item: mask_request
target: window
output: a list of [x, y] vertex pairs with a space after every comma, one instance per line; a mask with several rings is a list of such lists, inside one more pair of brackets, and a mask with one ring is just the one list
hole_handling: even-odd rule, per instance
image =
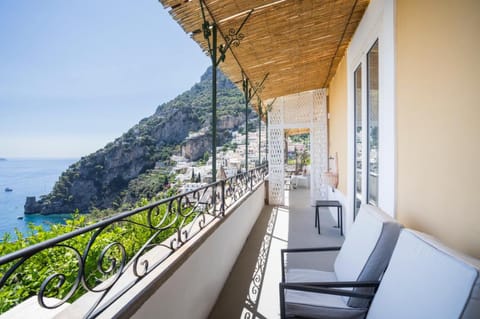
[[362, 202], [362, 133], [362, 74], [361, 63], [357, 68], [354, 73], [354, 126], [355, 124], [354, 133], [354, 166], [355, 170], [354, 177], [355, 175], [354, 184], [354, 219], [355, 219]]
[[368, 128], [367, 137], [368, 135], [367, 144], [367, 202], [374, 205], [378, 205], [378, 177], [379, 149], [379, 74], [378, 51], [378, 42], [377, 40], [367, 54], [367, 114]]
[[379, 185], [378, 181], [379, 177], [379, 50], [378, 41], [377, 39], [364, 56], [360, 60], [356, 68], [353, 73], [353, 102], [354, 130], [353, 134], [354, 148], [354, 173], [353, 218], [355, 219], [362, 203], [366, 203], [378, 206], [378, 201]]

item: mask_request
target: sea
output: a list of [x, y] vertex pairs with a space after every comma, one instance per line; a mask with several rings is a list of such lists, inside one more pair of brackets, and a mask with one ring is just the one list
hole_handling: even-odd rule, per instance
[[[24, 205], [27, 196], [39, 196], [48, 194], [52, 189], [61, 174], [65, 170], [78, 159], [8, 159], [0, 161], [0, 241], [2, 241], [5, 233], [10, 233], [12, 241], [16, 239], [14, 230], [17, 229], [24, 234], [27, 234], [28, 224], [43, 225], [45, 229], [49, 229], [52, 224], [60, 223], [65, 224], [66, 219], [71, 218], [71, 212], [66, 212], [66, 214], [44, 215], [37, 214], [29, 215], [24, 215]], [[12, 189], [10, 192], [5, 191], [6, 188]]]

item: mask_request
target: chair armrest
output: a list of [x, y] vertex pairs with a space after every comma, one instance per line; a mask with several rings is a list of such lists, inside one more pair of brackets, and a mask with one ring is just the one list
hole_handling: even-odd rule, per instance
[[360, 293], [348, 290], [338, 289], [336, 288], [344, 288], [367, 287], [378, 287], [379, 282], [336, 282], [314, 283], [293, 283], [280, 283], [280, 290], [293, 290], [309, 292], [336, 295], [368, 299], [372, 299], [375, 294], [373, 293]]
[[380, 281], [340, 281], [338, 282], [290, 282], [285, 284], [289, 284], [309, 286], [323, 287], [332, 288], [348, 288], [367, 287], [371, 287], [378, 288]]
[[337, 288], [372, 287], [378, 287], [379, 282], [375, 281], [366, 281], [364, 282], [326, 282], [320, 283], [316, 282], [308, 283], [286, 283], [282, 282], [279, 284], [280, 306], [280, 314], [282, 319], [286, 318], [285, 313], [285, 290], [293, 290], [309, 292], [322, 294], [326, 294], [343, 296], [361, 298], [372, 300], [374, 296], [374, 293], [360, 293], [352, 291], [340, 289]]
[[282, 282], [285, 282], [285, 254], [288, 253], [296, 253], [315, 252], [336, 251], [338, 251], [342, 248], [338, 246], [339, 247], [324, 247], [304, 248], [298, 248], [282, 249], [281, 252], [281, 257], [282, 277]]
[[282, 254], [287, 253], [306, 252], [313, 252], [332, 251], [336, 251], [341, 249], [341, 247], [340, 246], [336, 246], [334, 247], [323, 247], [303, 248], [298, 248], [282, 249], [281, 252]]

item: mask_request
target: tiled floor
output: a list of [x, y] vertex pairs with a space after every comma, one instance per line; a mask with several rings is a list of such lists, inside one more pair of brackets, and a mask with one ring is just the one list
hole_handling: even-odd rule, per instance
[[[332, 227], [336, 223], [326, 209], [320, 210], [321, 228], [320, 236], [314, 226], [314, 207], [310, 207], [309, 193], [308, 189], [297, 188], [286, 193], [287, 203], [284, 207], [270, 206], [265, 206], [241, 252], [233, 269], [210, 315], [209, 319], [242, 318], [279, 318], [278, 285], [281, 279], [280, 249], [285, 248], [339, 246], [343, 241], [338, 229]], [[331, 271], [335, 253], [322, 253], [322, 255], [314, 254], [295, 254], [295, 258], [291, 257], [288, 261], [288, 268], [317, 268]]]

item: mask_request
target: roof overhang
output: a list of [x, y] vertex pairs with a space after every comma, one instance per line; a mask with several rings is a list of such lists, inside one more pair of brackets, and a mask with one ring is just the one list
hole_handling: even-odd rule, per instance
[[[224, 61], [219, 66], [225, 74], [241, 88], [242, 82], [242, 73], [246, 75], [252, 84], [258, 85], [268, 73], [263, 89], [259, 94], [263, 101], [272, 98], [315, 89], [327, 87], [337, 68], [370, 0], [203, 0], [206, 19], [216, 24], [220, 32], [219, 44], [225, 43], [225, 37], [233, 30], [237, 30], [250, 12], [252, 12], [241, 30], [243, 36], [239, 46], [231, 46]], [[200, 46], [207, 53], [208, 45], [203, 35], [202, 29], [203, 19], [199, 0], [159, 0], [165, 8], [170, 8], [170, 14], [180, 25]]]

